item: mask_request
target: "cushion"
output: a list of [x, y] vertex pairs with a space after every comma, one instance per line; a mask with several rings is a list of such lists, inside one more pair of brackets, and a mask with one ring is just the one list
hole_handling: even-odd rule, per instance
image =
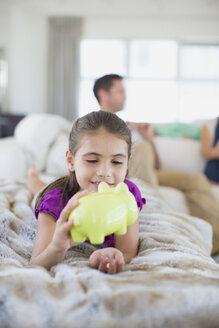
[[199, 172], [203, 172], [205, 165], [205, 159], [202, 157], [200, 147], [200, 142], [196, 140], [183, 138], [181, 139], [175, 139], [167, 137], [162, 137], [156, 136], [154, 139], [155, 146], [157, 150], [160, 159], [161, 165], [161, 170], [168, 171], [176, 171]]
[[32, 163], [29, 165], [36, 167], [40, 171], [45, 170], [45, 165], [48, 153], [50, 148], [55, 141], [59, 134], [59, 133], [64, 132], [69, 133], [72, 123], [60, 116], [51, 114], [30, 114], [20, 121], [17, 126], [15, 130], [15, 137], [18, 143], [24, 150], [28, 152], [32, 159]]
[[46, 163], [45, 170], [46, 173], [52, 176], [60, 176], [65, 175], [68, 170], [67, 164], [66, 161], [65, 153], [68, 148], [68, 134], [66, 133], [60, 133], [59, 135], [51, 147], [47, 157]]
[[1, 156], [0, 165], [0, 179], [16, 178], [23, 177], [26, 175], [27, 169], [27, 159], [24, 152], [21, 147], [20, 148], [14, 137], [8, 137], [0, 140], [0, 152]]

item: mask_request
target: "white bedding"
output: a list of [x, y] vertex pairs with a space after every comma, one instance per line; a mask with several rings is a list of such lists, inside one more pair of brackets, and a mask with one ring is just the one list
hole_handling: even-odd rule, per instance
[[30, 195], [23, 185], [14, 181], [2, 181], [0, 187], [0, 327], [43, 327], [96, 327], [164, 327], [173, 328], [190, 327], [194, 328], [209, 327], [218, 327], [219, 319], [219, 267], [209, 255], [211, 250], [211, 226], [202, 220], [193, 218], [170, 210], [164, 202], [155, 196], [152, 190], [140, 181], [133, 180], [140, 188], [143, 194], [147, 199], [147, 203], [140, 215], [140, 242], [138, 255], [125, 268], [124, 272], [110, 276], [88, 267], [88, 256], [96, 248], [87, 243], [82, 247], [77, 247], [69, 250], [64, 261], [52, 268], [50, 272], [42, 268], [28, 266], [36, 230], [36, 222], [30, 204]]

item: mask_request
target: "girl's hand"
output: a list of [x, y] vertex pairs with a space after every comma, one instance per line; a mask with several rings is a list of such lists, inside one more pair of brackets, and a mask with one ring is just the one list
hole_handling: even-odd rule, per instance
[[64, 252], [66, 251], [73, 246], [81, 243], [75, 243], [72, 238], [70, 234], [70, 230], [74, 224], [73, 220], [68, 221], [68, 217], [71, 211], [79, 204], [78, 199], [83, 196], [87, 194], [88, 193], [85, 189], [85, 191], [79, 192], [77, 193], [71, 198], [63, 209], [61, 213], [59, 218], [56, 223], [56, 227], [54, 233], [53, 238], [51, 243], [56, 250], [60, 252]]
[[89, 263], [91, 267], [98, 269], [99, 271], [111, 274], [117, 273], [122, 271], [125, 264], [125, 261], [122, 252], [115, 248], [108, 247], [110, 248], [106, 248], [94, 251], [91, 255], [89, 259]]

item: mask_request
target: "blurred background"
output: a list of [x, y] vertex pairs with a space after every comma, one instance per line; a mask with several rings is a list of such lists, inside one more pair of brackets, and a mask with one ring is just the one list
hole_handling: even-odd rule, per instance
[[104, 74], [115, 73], [123, 75], [127, 94], [125, 109], [120, 116], [128, 120], [146, 122], [186, 122], [218, 116], [219, 112], [219, 0], [0, 0], [0, 114], [5, 115], [17, 115], [21, 117], [30, 113], [52, 113], [61, 115], [71, 120], [88, 112], [99, 108], [92, 91], [94, 80]]

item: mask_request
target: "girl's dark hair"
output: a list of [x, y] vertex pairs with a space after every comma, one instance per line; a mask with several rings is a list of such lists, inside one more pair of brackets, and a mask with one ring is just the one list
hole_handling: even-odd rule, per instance
[[[80, 141], [85, 134], [94, 133], [102, 127], [108, 132], [116, 135], [127, 143], [128, 147], [128, 159], [131, 154], [131, 133], [126, 123], [115, 114], [107, 112], [101, 110], [92, 112], [76, 120], [73, 124], [69, 137], [69, 149], [72, 155], [74, 156], [78, 149]], [[44, 188], [40, 193], [36, 201], [35, 209], [38, 207], [44, 195], [49, 191], [56, 188], [60, 188], [63, 192], [62, 201], [62, 205], [64, 199], [67, 200], [74, 194], [79, 191], [80, 187], [76, 179], [75, 172], [69, 172], [69, 175], [60, 178], [55, 181]]]

